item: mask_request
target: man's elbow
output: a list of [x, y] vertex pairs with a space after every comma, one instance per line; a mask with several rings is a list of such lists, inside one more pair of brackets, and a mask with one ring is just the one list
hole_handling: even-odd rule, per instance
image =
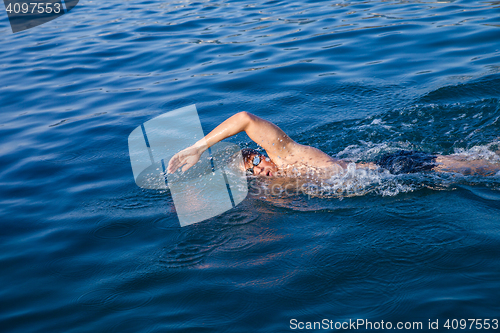
[[241, 112], [240, 112], [236, 115], [238, 118], [238, 122], [246, 127], [254, 121], [255, 116], [249, 112], [243, 111]]
[[250, 119], [253, 115], [250, 113], [246, 111], [242, 111], [237, 114], [237, 115], [243, 119]]

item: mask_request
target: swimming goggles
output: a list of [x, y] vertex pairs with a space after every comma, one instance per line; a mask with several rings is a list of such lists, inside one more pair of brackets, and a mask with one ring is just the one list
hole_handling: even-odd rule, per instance
[[252, 162], [253, 166], [252, 167], [247, 169], [246, 171], [247, 175], [253, 175], [254, 173], [254, 167], [259, 165], [261, 161], [261, 160], [260, 156], [257, 155], [253, 157]]

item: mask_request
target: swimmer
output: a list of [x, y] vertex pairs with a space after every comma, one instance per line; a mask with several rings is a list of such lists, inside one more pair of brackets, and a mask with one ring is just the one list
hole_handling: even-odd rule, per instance
[[[222, 140], [244, 131], [256, 143], [266, 151], [268, 157], [252, 149], [243, 149], [242, 152], [247, 174], [270, 177], [284, 175], [292, 175], [292, 169], [294, 174], [300, 176], [311, 172], [319, 175], [323, 172], [331, 175], [341, 173], [347, 168], [349, 162], [334, 158], [316, 148], [300, 144], [294, 141], [277, 126], [270, 122], [247, 112], [239, 112], [226, 120], [198, 142], [174, 155], [169, 162], [167, 172], [174, 173], [179, 167], [184, 172], [197, 163], [202, 153], [210, 147]], [[366, 163], [356, 163], [356, 168], [376, 169], [381, 168], [389, 170], [392, 174], [411, 173], [425, 171], [452, 172], [468, 175], [477, 175], [488, 176], [496, 174], [500, 169], [500, 164], [491, 163], [483, 160], [469, 161], [454, 155], [447, 156], [413, 151], [406, 151], [402, 150], [396, 153], [384, 155], [374, 162]]]

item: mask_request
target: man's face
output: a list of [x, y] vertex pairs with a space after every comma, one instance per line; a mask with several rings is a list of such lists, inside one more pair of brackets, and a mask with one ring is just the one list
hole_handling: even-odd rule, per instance
[[252, 155], [245, 161], [245, 166], [246, 170], [253, 169], [253, 175], [260, 176], [266, 176], [271, 177], [275, 174], [277, 170], [277, 166], [268, 158], [263, 155], [258, 154]]

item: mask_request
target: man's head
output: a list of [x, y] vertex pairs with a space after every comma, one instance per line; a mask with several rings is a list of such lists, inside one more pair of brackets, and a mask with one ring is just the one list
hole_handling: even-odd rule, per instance
[[242, 153], [245, 167], [248, 175], [273, 176], [277, 170], [277, 166], [267, 157], [255, 150], [250, 148], [242, 149]]

